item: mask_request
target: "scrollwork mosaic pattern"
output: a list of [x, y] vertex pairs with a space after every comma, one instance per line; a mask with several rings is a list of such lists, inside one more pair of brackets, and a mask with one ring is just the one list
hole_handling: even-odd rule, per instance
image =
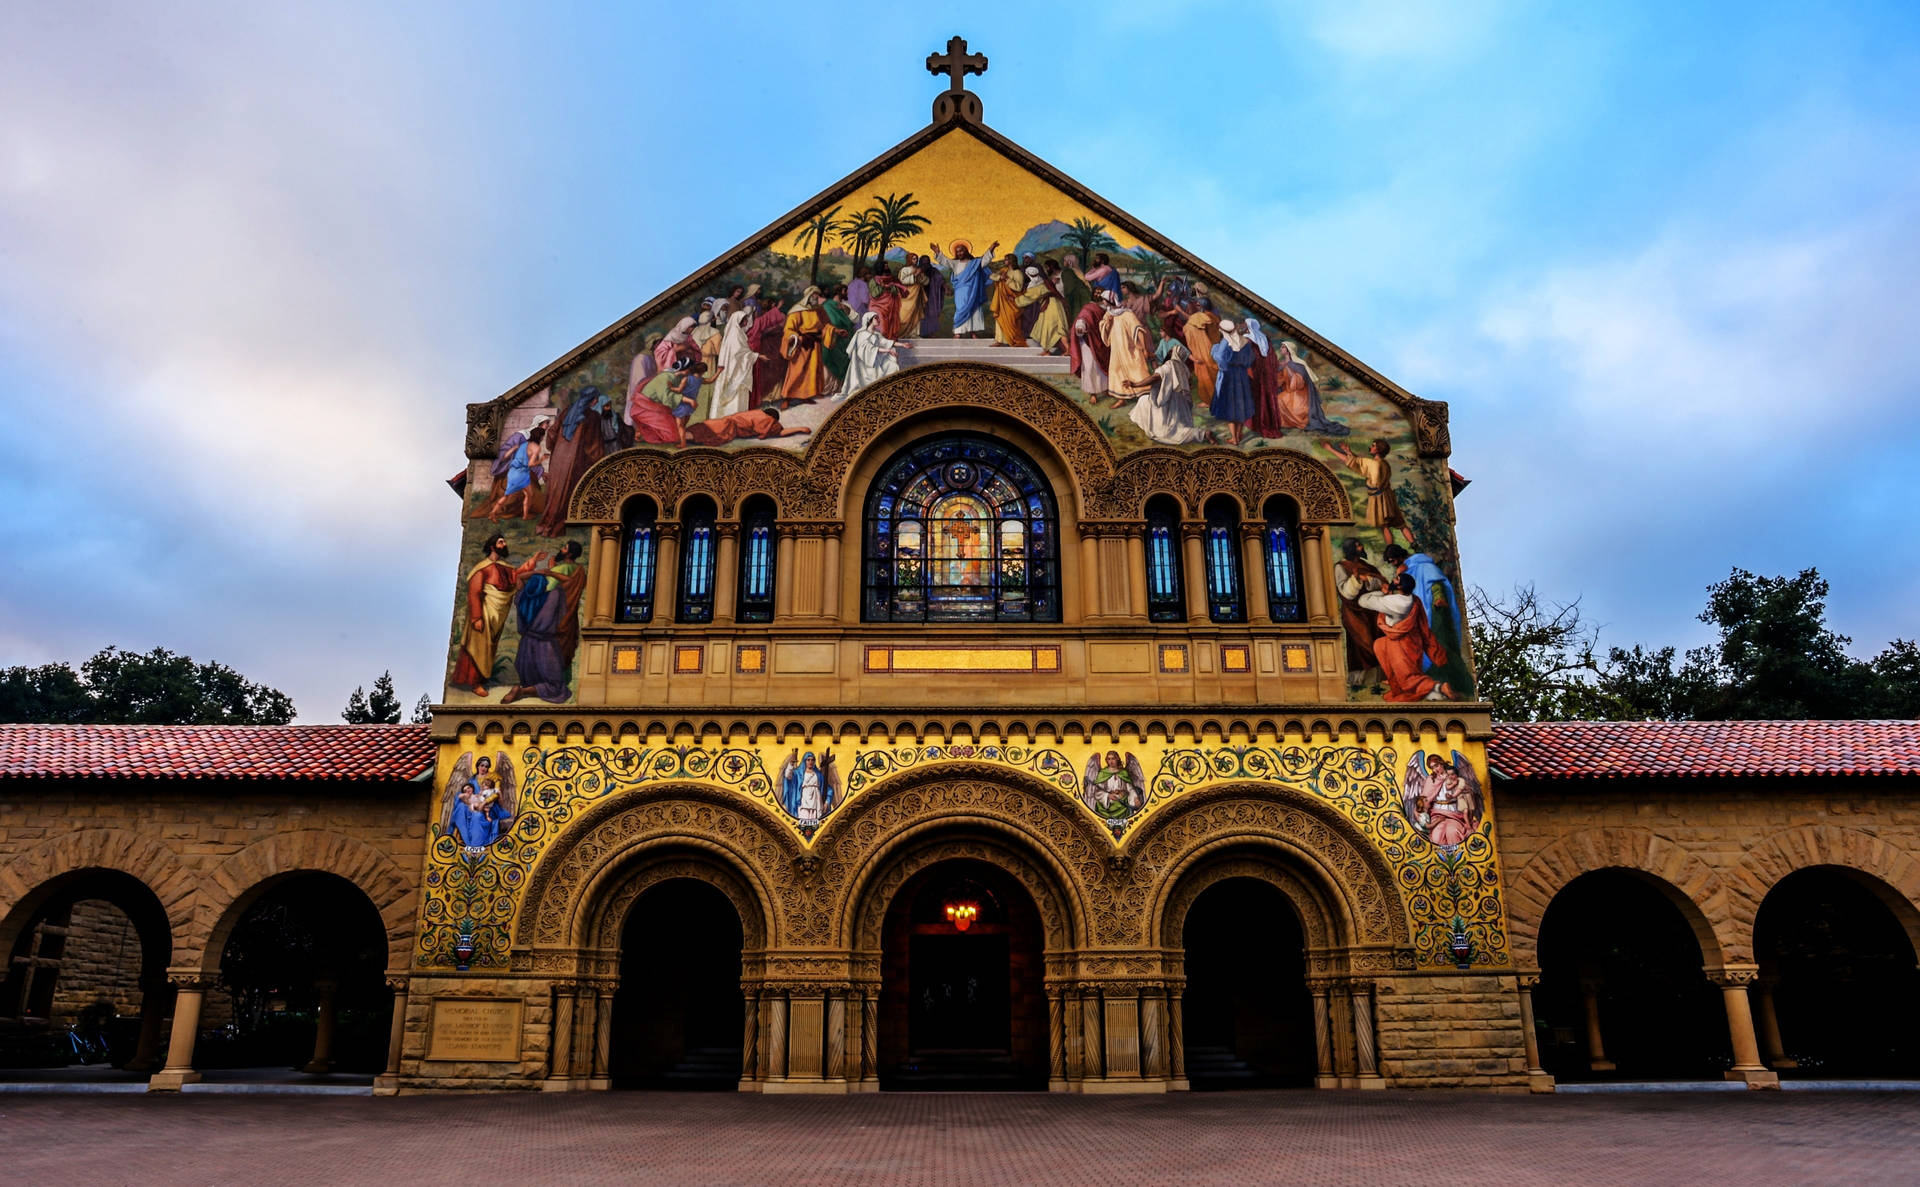
[[[1070, 867], [1080, 882], [1112, 900], [1113, 911], [1137, 922], [1095, 928], [1103, 944], [1144, 923], [1150, 908], [1147, 870], [1164, 868], [1173, 854], [1164, 820], [1182, 821], [1172, 830], [1194, 840], [1233, 835], [1236, 806], [1201, 802], [1238, 788], [1283, 787], [1295, 803], [1318, 802], [1351, 826], [1355, 849], [1321, 825], [1281, 810], [1279, 827], [1315, 851], [1348, 853], [1353, 885], [1384, 888], [1357, 908], [1405, 918], [1396, 925], [1420, 967], [1449, 968], [1463, 958], [1477, 967], [1511, 963], [1490, 812], [1464, 844], [1437, 847], [1420, 835], [1403, 814], [1396, 747], [1268, 744], [1215, 746], [1123, 743], [1150, 771], [1144, 805], [1119, 828], [1092, 813], [1084, 797], [1084, 766], [1103, 745], [1078, 740], [1059, 746], [988, 742], [862, 746], [807, 743], [838, 751], [845, 766], [844, 793], [827, 808], [828, 821], [884, 795], [951, 770], [990, 778], [994, 767], [1022, 774], [1031, 789], [1035, 781], [1060, 794], [1049, 813], [1070, 812], [1090, 823], [1089, 834], [1105, 837]], [[772, 772], [792, 744], [770, 740], [741, 744], [529, 745], [518, 753], [524, 780], [517, 818], [499, 840], [476, 856], [463, 852], [456, 837], [435, 834], [429, 847], [416, 964], [452, 967], [456, 944], [466, 937], [474, 969], [506, 968], [518, 915], [542, 855], [583, 813], [617, 795], [663, 784], [691, 785], [757, 802], [765, 811], [747, 812], [772, 845], [792, 843], [799, 884], [783, 909], [789, 943], [827, 942], [823, 915], [834, 895], [828, 881], [843, 842], [794, 819]]]

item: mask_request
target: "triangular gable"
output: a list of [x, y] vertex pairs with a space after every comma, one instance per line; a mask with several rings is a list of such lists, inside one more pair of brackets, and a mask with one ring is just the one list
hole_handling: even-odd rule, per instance
[[[1076, 217], [1098, 222], [1115, 245], [1112, 255], [1123, 271], [1140, 280], [1134, 248], [1160, 258], [1160, 266], [1207, 288], [1225, 316], [1256, 316], [1270, 339], [1297, 342], [1327, 401], [1344, 387], [1359, 397], [1363, 390], [1398, 410], [1398, 433], [1371, 422], [1352, 426], [1357, 437], [1386, 432], [1422, 457], [1443, 457], [1450, 451], [1445, 404], [1417, 397], [1103, 198], [982, 124], [957, 119], [930, 125], [802, 204], [494, 400], [469, 406], [467, 456], [491, 459], [506, 433], [523, 428], [531, 413], [512, 410], [536, 402], [546, 414], [561, 415], [582, 386], [596, 385], [617, 405], [631, 396], [629, 373], [652, 335], [667, 332], [728, 280], [755, 274], [754, 263], [799, 264], [781, 299], [789, 301], [810, 277], [811, 249], [797, 244], [796, 235], [812, 218], [837, 206], [853, 212], [885, 192], [914, 195], [920, 212], [935, 210], [934, 224], [908, 241], [920, 253], [930, 241], [984, 238], [994, 226], [1020, 237], [1001, 242], [1001, 252], [1033, 248], [1057, 258], [1065, 247], [1059, 237]], [[848, 278], [851, 267], [844, 244], [831, 237], [823, 247], [825, 283]], [[903, 358], [933, 361], [952, 356], [950, 325]], [[1105, 426], [1124, 450], [1135, 433], [1111, 416]], [[1065, 359], [1026, 368], [1049, 371], [1070, 387]], [[1198, 421], [1207, 422], [1208, 393], [1194, 392]], [[1309, 449], [1306, 439], [1248, 442]], [[887, 263], [901, 264], [897, 247]]]

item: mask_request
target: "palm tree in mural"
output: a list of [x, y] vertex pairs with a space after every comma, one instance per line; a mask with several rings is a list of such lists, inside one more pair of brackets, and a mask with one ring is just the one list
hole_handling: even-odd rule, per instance
[[839, 231], [841, 243], [853, 250], [855, 267], [864, 266], [866, 252], [879, 238], [877, 209], [870, 208], [841, 221]]
[[1082, 215], [1074, 219], [1069, 230], [1062, 236], [1065, 241], [1076, 248], [1083, 269], [1090, 267], [1094, 253], [1105, 250], [1118, 250], [1118, 243], [1106, 231], [1106, 226]]
[[837, 217], [842, 207], [837, 205], [806, 222], [792, 240], [796, 246], [805, 247], [808, 241], [812, 240], [812, 254], [810, 283], [818, 284], [820, 260], [825, 239], [839, 232], [841, 225]]
[[874, 199], [879, 205], [869, 209], [875, 215], [878, 240], [876, 267], [884, 266], [886, 253], [893, 243], [905, 241], [925, 233], [931, 224], [928, 218], [911, 212], [920, 204], [910, 192], [905, 194], [890, 194], [883, 198], [875, 194]]
[[1145, 282], [1149, 287], [1156, 286], [1162, 277], [1175, 270], [1174, 265], [1162, 255], [1143, 245], [1130, 251], [1131, 265], [1134, 270], [1143, 276]]

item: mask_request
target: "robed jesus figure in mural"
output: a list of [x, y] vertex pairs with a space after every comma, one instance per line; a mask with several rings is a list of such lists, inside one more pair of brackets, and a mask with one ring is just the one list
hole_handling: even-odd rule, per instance
[[935, 266], [949, 277], [954, 299], [954, 337], [972, 339], [990, 331], [989, 299], [991, 295], [991, 262], [999, 241], [990, 244], [984, 256], [974, 257], [969, 241], [957, 240], [951, 244], [952, 259], [945, 255], [937, 244], [931, 244]]

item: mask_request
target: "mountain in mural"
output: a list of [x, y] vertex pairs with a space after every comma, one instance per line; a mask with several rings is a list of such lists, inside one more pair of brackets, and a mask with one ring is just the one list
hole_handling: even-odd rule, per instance
[[1013, 248], [1015, 255], [1036, 254], [1051, 251], [1067, 246], [1069, 241], [1066, 237], [1073, 229], [1069, 224], [1056, 218], [1028, 229]]

